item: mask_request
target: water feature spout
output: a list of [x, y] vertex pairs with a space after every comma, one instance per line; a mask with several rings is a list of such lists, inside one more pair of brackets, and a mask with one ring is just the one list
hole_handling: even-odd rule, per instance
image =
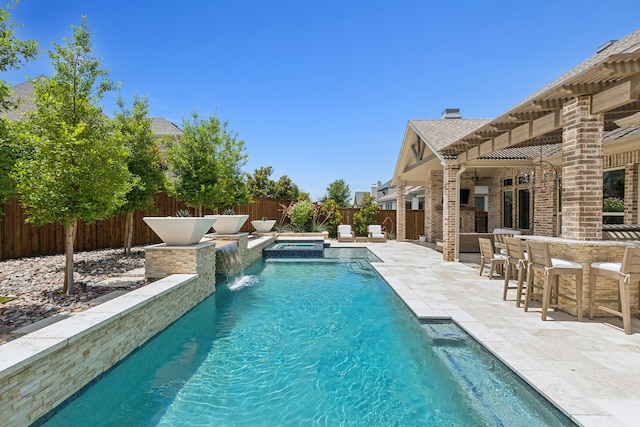
[[221, 256], [222, 264], [228, 283], [233, 283], [241, 279], [244, 274], [244, 269], [241, 254], [237, 242], [233, 242], [225, 245], [218, 248], [218, 252]]

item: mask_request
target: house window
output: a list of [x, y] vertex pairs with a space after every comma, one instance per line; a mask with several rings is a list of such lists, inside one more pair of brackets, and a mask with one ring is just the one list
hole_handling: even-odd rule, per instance
[[503, 222], [502, 226], [505, 228], [513, 228], [513, 190], [503, 191]]
[[518, 229], [530, 229], [530, 194], [529, 190], [525, 189], [519, 189], [518, 192]]
[[603, 172], [603, 224], [622, 224], [624, 221], [624, 198], [625, 176], [625, 169], [615, 169], [613, 170], [608, 170]]

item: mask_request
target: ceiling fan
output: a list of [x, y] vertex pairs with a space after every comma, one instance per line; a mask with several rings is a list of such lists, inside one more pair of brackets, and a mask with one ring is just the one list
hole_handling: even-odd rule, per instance
[[474, 174], [471, 178], [471, 180], [475, 182], [480, 181], [491, 179], [494, 177], [490, 176], [478, 176], [477, 172], [477, 168], [474, 169]]

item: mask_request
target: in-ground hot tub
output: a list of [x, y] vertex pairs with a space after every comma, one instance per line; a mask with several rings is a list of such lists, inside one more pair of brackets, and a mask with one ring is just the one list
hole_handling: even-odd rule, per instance
[[278, 240], [269, 246], [263, 249], [263, 257], [268, 258], [324, 258], [324, 248], [330, 246], [329, 243], [325, 243], [323, 239], [312, 240], [308, 239], [303, 240], [286, 239]]

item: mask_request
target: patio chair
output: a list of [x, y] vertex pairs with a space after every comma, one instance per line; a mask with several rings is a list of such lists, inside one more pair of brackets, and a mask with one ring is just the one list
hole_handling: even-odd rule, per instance
[[367, 229], [368, 233], [368, 242], [387, 242], [387, 235], [386, 231], [383, 231], [381, 225], [369, 225]]
[[480, 269], [479, 275], [482, 275], [485, 264], [490, 263], [489, 279], [492, 280], [494, 272], [496, 266], [504, 267], [507, 259], [506, 255], [498, 253], [495, 253], [491, 240], [486, 238], [478, 238], [479, 245], [481, 254]]
[[[626, 334], [631, 334], [631, 297], [630, 286], [640, 281], [640, 247], [627, 247], [621, 263], [615, 262], [595, 262], [590, 264], [589, 303], [589, 318], [593, 320], [593, 314], [595, 308], [617, 316], [622, 317], [624, 330]], [[618, 298], [614, 300], [595, 300], [596, 286], [597, 276], [602, 276], [612, 278], [618, 280], [619, 286]], [[618, 311], [600, 304], [606, 302], [618, 302]], [[632, 311], [639, 312], [637, 309]]]
[[[522, 301], [522, 297], [525, 274], [528, 267], [528, 256], [524, 249], [524, 246], [521, 239], [513, 237], [505, 237], [504, 240], [507, 259], [505, 267], [505, 278], [503, 294], [503, 300], [506, 300], [507, 293], [509, 289], [516, 289], [516, 307], [520, 307]], [[512, 274], [516, 272], [517, 270], [517, 286], [509, 286], [509, 280]]]
[[345, 224], [341, 224], [343, 225], [338, 225], [337, 230], [337, 238], [338, 242], [354, 242], [355, 240], [355, 234], [352, 230], [351, 225]]
[[[581, 264], [576, 262], [555, 258], [551, 258], [547, 242], [527, 241], [528, 265], [527, 289], [524, 310], [528, 311], [529, 302], [533, 294], [534, 286], [540, 288], [534, 282], [535, 271], [539, 271], [543, 273], [542, 297], [542, 310], [541, 317], [543, 321], [546, 320], [548, 308], [552, 308], [556, 309], [560, 307], [572, 306], [576, 307], [578, 321], [582, 321], [582, 290], [583, 268]], [[559, 293], [559, 275], [571, 275], [575, 276], [575, 297], [568, 295]], [[562, 304], [560, 302], [560, 298], [571, 302]], [[552, 278], [555, 281], [551, 283]]]

